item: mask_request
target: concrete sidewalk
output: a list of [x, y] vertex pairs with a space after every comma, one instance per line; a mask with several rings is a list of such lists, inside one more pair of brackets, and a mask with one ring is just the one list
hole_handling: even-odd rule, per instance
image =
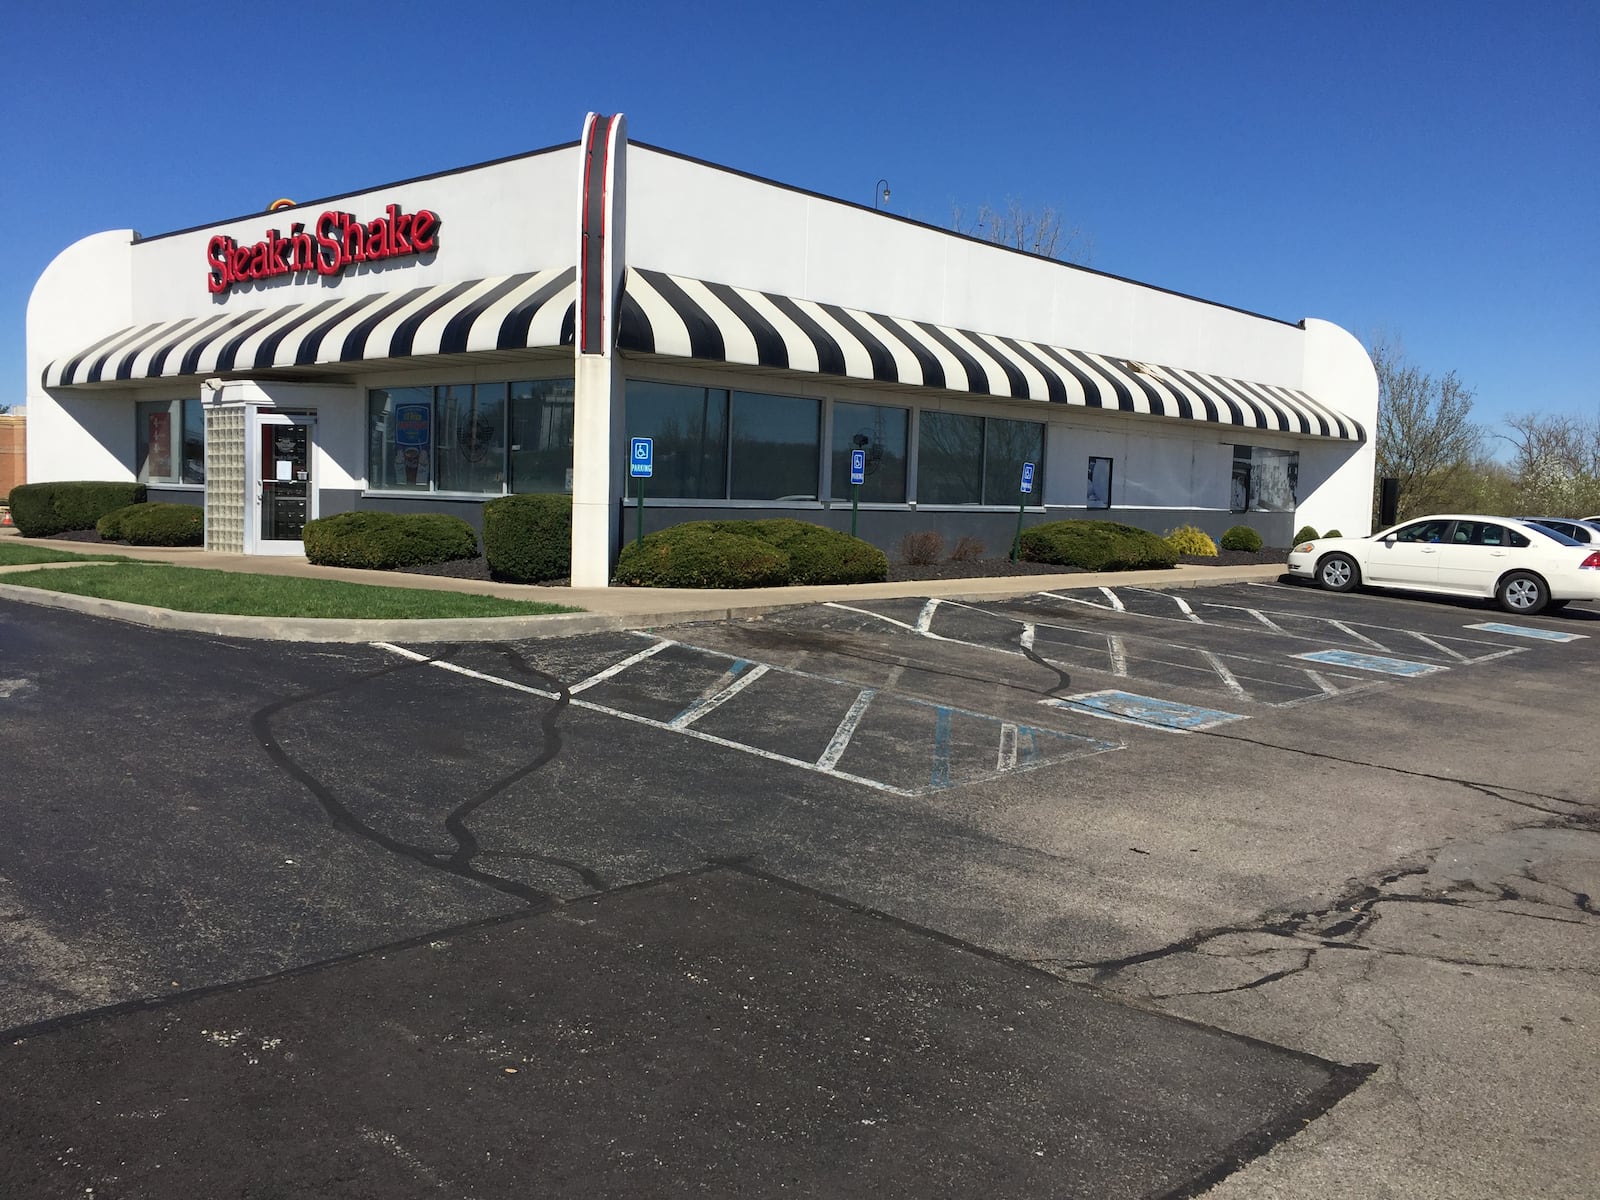
[[[250, 556], [216, 553], [194, 548], [135, 547], [46, 539], [27, 539], [29, 545], [83, 554], [101, 554], [146, 561], [262, 575], [336, 580], [380, 586], [469, 593], [577, 607], [582, 613], [541, 616], [463, 619], [354, 621], [333, 619], [260, 617], [189, 613], [3, 584], [7, 572], [39, 569], [34, 566], [0, 567], [0, 597], [72, 610], [140, 624], [230, 636], [321, 642], [404, 640], [408, 642], [487, 641], [649, 627], [693, 621], [722, 619], [829, 601], [843, 602], [901, 597], [926, 597], [955, 600], [992, 600], [1053, 590], [1121, 586], [1171, 589], [1275, 579], [1285, 571], [1284, 565], [1217, 567], [1181, 565], [1169, 570], [1047, 574], [843, 585], [741, 589], [576, 588], [525, 585], [407, 573], [317, 566], [300, 556]], [[4, 530], [0, 537], [16, 537], [14, 530]]]

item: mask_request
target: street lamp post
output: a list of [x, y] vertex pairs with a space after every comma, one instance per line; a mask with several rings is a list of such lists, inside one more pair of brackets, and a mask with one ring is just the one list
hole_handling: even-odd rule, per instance
[[880, 203], [885, 204], [890, 200], [890, 191], [887, 180], [880, 178], [876, 183], [874, 193], [874, 205], [876, 210], [881, 207]]

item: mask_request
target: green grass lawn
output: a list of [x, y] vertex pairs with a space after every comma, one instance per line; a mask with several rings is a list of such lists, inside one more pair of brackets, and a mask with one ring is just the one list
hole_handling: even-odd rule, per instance
[[118, 561], [119, 556], [96, 554], [80, 554], [24, 544], [8, 539], [0, 544], [0, 566], [25, 565], [69, 561]]
[[574, 607], [456, 592], [384, 587], [328, 580], [270, 576], [130, 561], [65, 569], [0, 574], [0, 584], [31, 587], [189, 612], [244, 615], [352, 619], [405, 619], [522, 616], [583, 611]]

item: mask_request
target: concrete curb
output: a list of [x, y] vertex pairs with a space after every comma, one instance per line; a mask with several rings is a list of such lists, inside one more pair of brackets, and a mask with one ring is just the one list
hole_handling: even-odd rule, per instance
[[[971, 602], [1006, 599], [1060, 589], [1129, 586], [1168, 590], [1277, 579], [1285, 570], [1275, 565], [1225, 568], [1183, 567], [1168, 571], [1012, 576], [1000, 578], [764, 589], [747, 592], [691, 592], [683, 590], [611, 589], [615, 610], [526, 616], [399, 620], [358, 620], [315, 618], [287, 618], [187, 612], [3, 583], [5, 573], [46, 567], [66, 569], [82, 564], [60, 563], [0, 568], [0, 598], [157, 628], [249, 639], [328, 643], [399, 641], [412, 643], [501, 641], [537, 637], [556, 637], [746, 617], [819, 603], [921, 597]], [[597, 589], [587, 589], [571, 601], [594, 605]]]

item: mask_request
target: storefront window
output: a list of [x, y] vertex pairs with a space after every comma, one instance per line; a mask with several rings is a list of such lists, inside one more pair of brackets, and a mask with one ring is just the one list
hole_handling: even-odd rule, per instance
[[507, 492], [571, 491], [573, 380], [559, 380], [380, 389], [369, 392], [368, 486], [374, 490], [498, 495]]
[[980, 504], [983, 498], [983, 417], [924, 410], [919, 419], [919, 460], [917, 484], [917, 500], [923, 504]]
[[509, 389], [510, 409], [509, 490], [516, 492], [572, 492], [574, 389], [572, 380], [511, 383]]
[[506, 384], [451, 385], [437, 389], [435, 399], [436, 460], [435, 491], [502, 495], [505, 490]]
[[653, 474], [646, 485], [650, 495], [684, 499], [726, 499], [729, 394], [726, 390], [629, 380], [626, 387], [627, 436], [653, 438]]
[[1247, 445], [1235, 445], [1234, 450], [1230, 510], [1238, 513], [1250, 510], [1292, 512], [1297, 503], [1299, 452]]
[[1021, 478], [1024, 463], [1033, 463], [1035, 469], [1028, 504], [1042, 504], [1044, 483], [1043, 470], [1043, 445], [1044, 427], [1042, 423], [990, 418], [985, 420], [984, 481], [984, 503], [992, 505], [1014, 505], [1022, 501]]
[[205, 484], [204, 417], [200, 400], [195, 398], [157, 402], [140, 402], [135, 405], [137, 481], [149, 484]]
[[1099, 457], [1091, 456], [1088, 461], [1086, 496], [1086, 509], [1109, 509], [1111, 505], [1113, 470], [1113, 459], [1109, 457]]
[[839, 402], [833, 405], [831, 493], [835, 499], [850, 499], [850, 452], [858, 448], [865, 452], [865, 479], [860, 488], [859, 500], [871, 503], [903, 503], [906, 498], [908, 431], [908, 411], [904, 409]]
[[820, 462], [820, 404], [818, 400], [735, 391], [732, 398], [731, 499], [797, 501], [817, 499]]
[[369, 395], [369, 486], [375, 490], [431, 490], [433, 447], [432, 430], [433, 388], [374, 389]]
[[1030, 503], [1041, 503], [1044, 489], [1044, 423], [926, 411], [919, 418], [919, 455], [917, 499], [922, 504], [970, 504], [1013, 505], [1022, 500], [1021, 477], [1024, 463], [1033, 463], [1035, 468]]

